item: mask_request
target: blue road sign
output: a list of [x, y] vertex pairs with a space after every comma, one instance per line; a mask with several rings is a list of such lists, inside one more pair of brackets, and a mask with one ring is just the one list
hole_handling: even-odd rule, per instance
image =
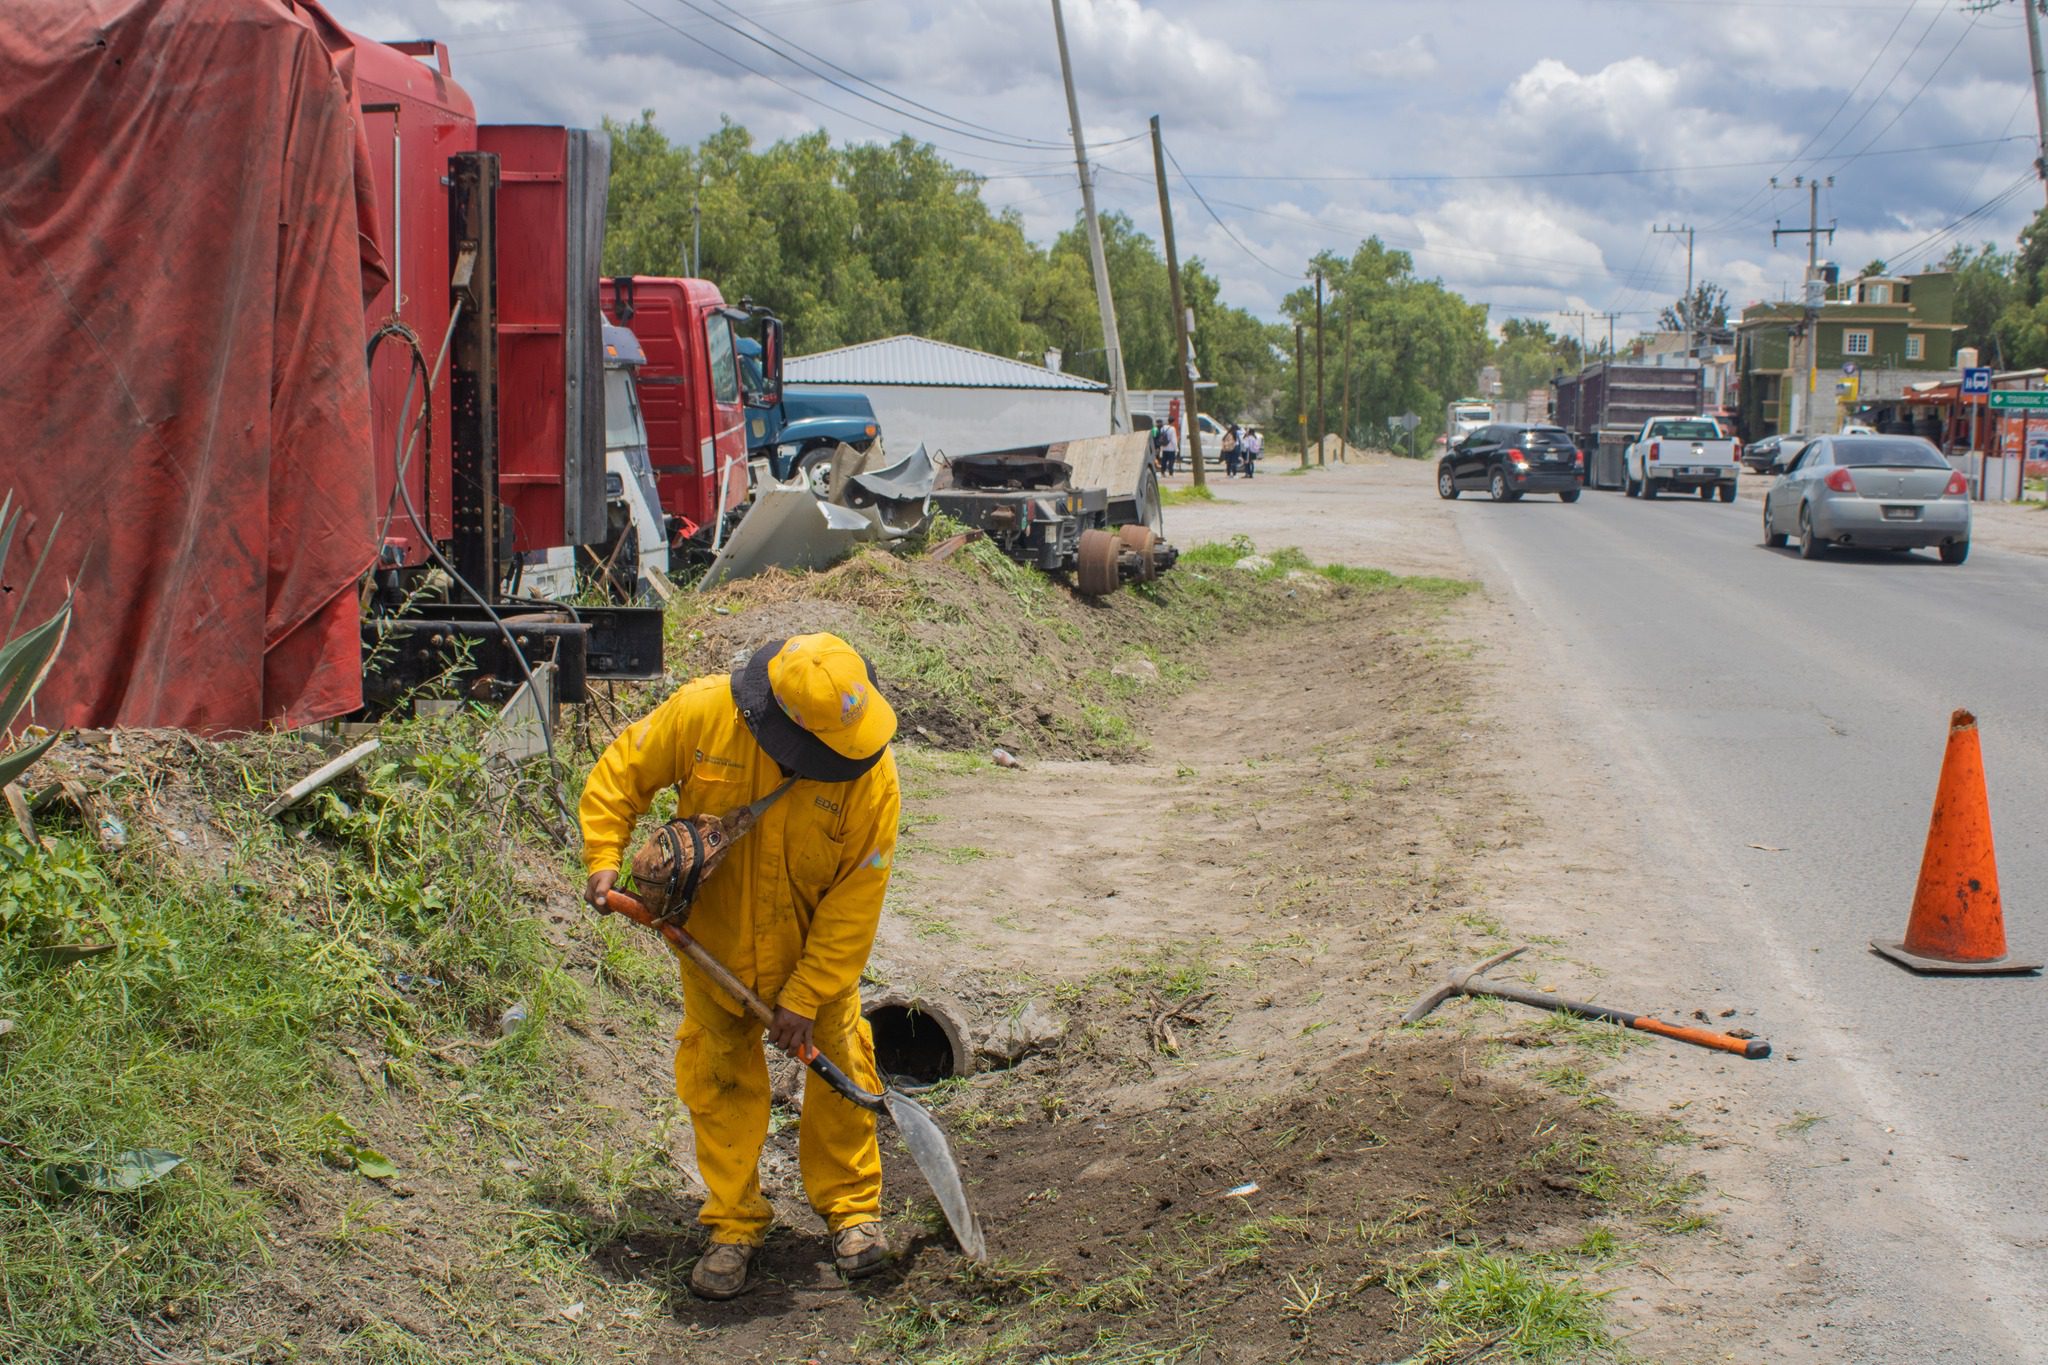
[[1992, 371], [1989, 367], [1971, 367], [1963, 370], [1961, 392], [1965, 394], [1989, 394]]

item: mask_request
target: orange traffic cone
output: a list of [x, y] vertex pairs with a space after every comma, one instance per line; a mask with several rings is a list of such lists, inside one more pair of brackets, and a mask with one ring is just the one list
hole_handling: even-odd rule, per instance
[[1942, 973], [2023, 973], [2041, 970], [2042, 963], [2008, 959], [1980, 743], [1975, 718], [1968, 710], [1954, 711], [1914, 902], [1903, 943], [1871, 943], [1879, 953], [1915, 971]]

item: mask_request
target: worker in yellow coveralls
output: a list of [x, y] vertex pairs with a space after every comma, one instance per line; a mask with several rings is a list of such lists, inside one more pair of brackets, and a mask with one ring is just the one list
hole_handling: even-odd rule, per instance
[[[766, 644], [738, 672], [696, 679], [614, 740], [589, 775], [579, 804], [589, 900], [600, 909], [614, 884], [631, 831], [664, 786], [678, 788], [678, 815], [725, 815], [766, 795], [792, 776], [798, 780], [734, 846], [699, 891], [686, 928], [710, 953], [775, 1009], [769, 1039], [793, 1057], [814, 1045], [865, 1089], [880, 1090], [870, 1031], [856, 989], [874, 941], [898, 834], [899, 784], [890, 746], [898, 722], [865, 660], [834, 634], [810, 634]], [[692, 1117], [699, 1170], [708, 1193], [700, 1215], [712, 1242], [693, 1270], [690, 1288], [704, 1298], [738, 1296], [773, 1217], [760, 1188], [759, 1160], [770, 1117], [770, 1084], [759, 1027], [694, 964], [679, 956], [684, 1003], [675, 1061], [676, 1088]], [[809, 1202], [830, 1227], [836, 1264], [850, 1278], [880, 1270], [892, 1254], [880, 1220], [881, 1171], [874, 1116], [821, 1084], [808, 1084], [800, 1115], [799, 1163]]]

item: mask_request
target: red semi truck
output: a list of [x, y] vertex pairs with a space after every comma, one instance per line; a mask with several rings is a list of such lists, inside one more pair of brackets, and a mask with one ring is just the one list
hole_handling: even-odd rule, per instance
[[[639, 276], [605, 279], [600, 286], [605, 314], [637, 337], [645, 357], [637, 373], [638, 394], [646, 426], [650, 460], [663, 511], [672, 520], [671, 553], [714, 550], [750, 494], [745, 405], [735, 327], [752, 321], [746, 312], [727, 306], [716, 286], [706, 280]], [[780, 326], [771, 318], [765, 323], [765, 372], [780, 382]]]
[[[0, 334], [0, 420], [36, 458], [16, 462], [5, 480], [31, 512], [30, 553], [51, 552], [47, 584], [76, 583], [79, 604], [67, 650], [42, 693], [38, 719], [53, 725], [168, 725], [215, 731], [301, 724], [401, 702], [432, 677], [475, 699], [501, 698], [537, 664], [556, 665], [556, 700], [580, 701], [587, 677], [658, 677], [661, 617], [649, 607], [565, 608], [515, 595], [525, 553], [603, 543], [608, 527], [600, 266], [610, 144], [602, 133], [554, 127], [481, 125], [439, 42], [377, 43], [346, 32], [310, 0], [112, 0], [89, 7], [32, 0], [0, 10], [0, 127], [38, 156], [0, 169], [0, 192], [21, 232], [0, 259], [11, 326]], [[81, 355], [106, 382], [88, 382]]]

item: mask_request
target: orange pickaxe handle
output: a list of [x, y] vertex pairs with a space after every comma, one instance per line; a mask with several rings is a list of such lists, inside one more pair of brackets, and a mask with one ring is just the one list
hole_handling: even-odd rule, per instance
[[1768, 1042], [1758, 1039], [1742, 1039], [1729, 1034], [1683, 1026], [1669, 1024], [1654, 1018], [1638, 1015], [1631, 1020], [1630, 1026], [1639, 1030], [1702, 1047], [1726, 1051], [1751, 1059], [1767, 1057], [1770, 1051]]

